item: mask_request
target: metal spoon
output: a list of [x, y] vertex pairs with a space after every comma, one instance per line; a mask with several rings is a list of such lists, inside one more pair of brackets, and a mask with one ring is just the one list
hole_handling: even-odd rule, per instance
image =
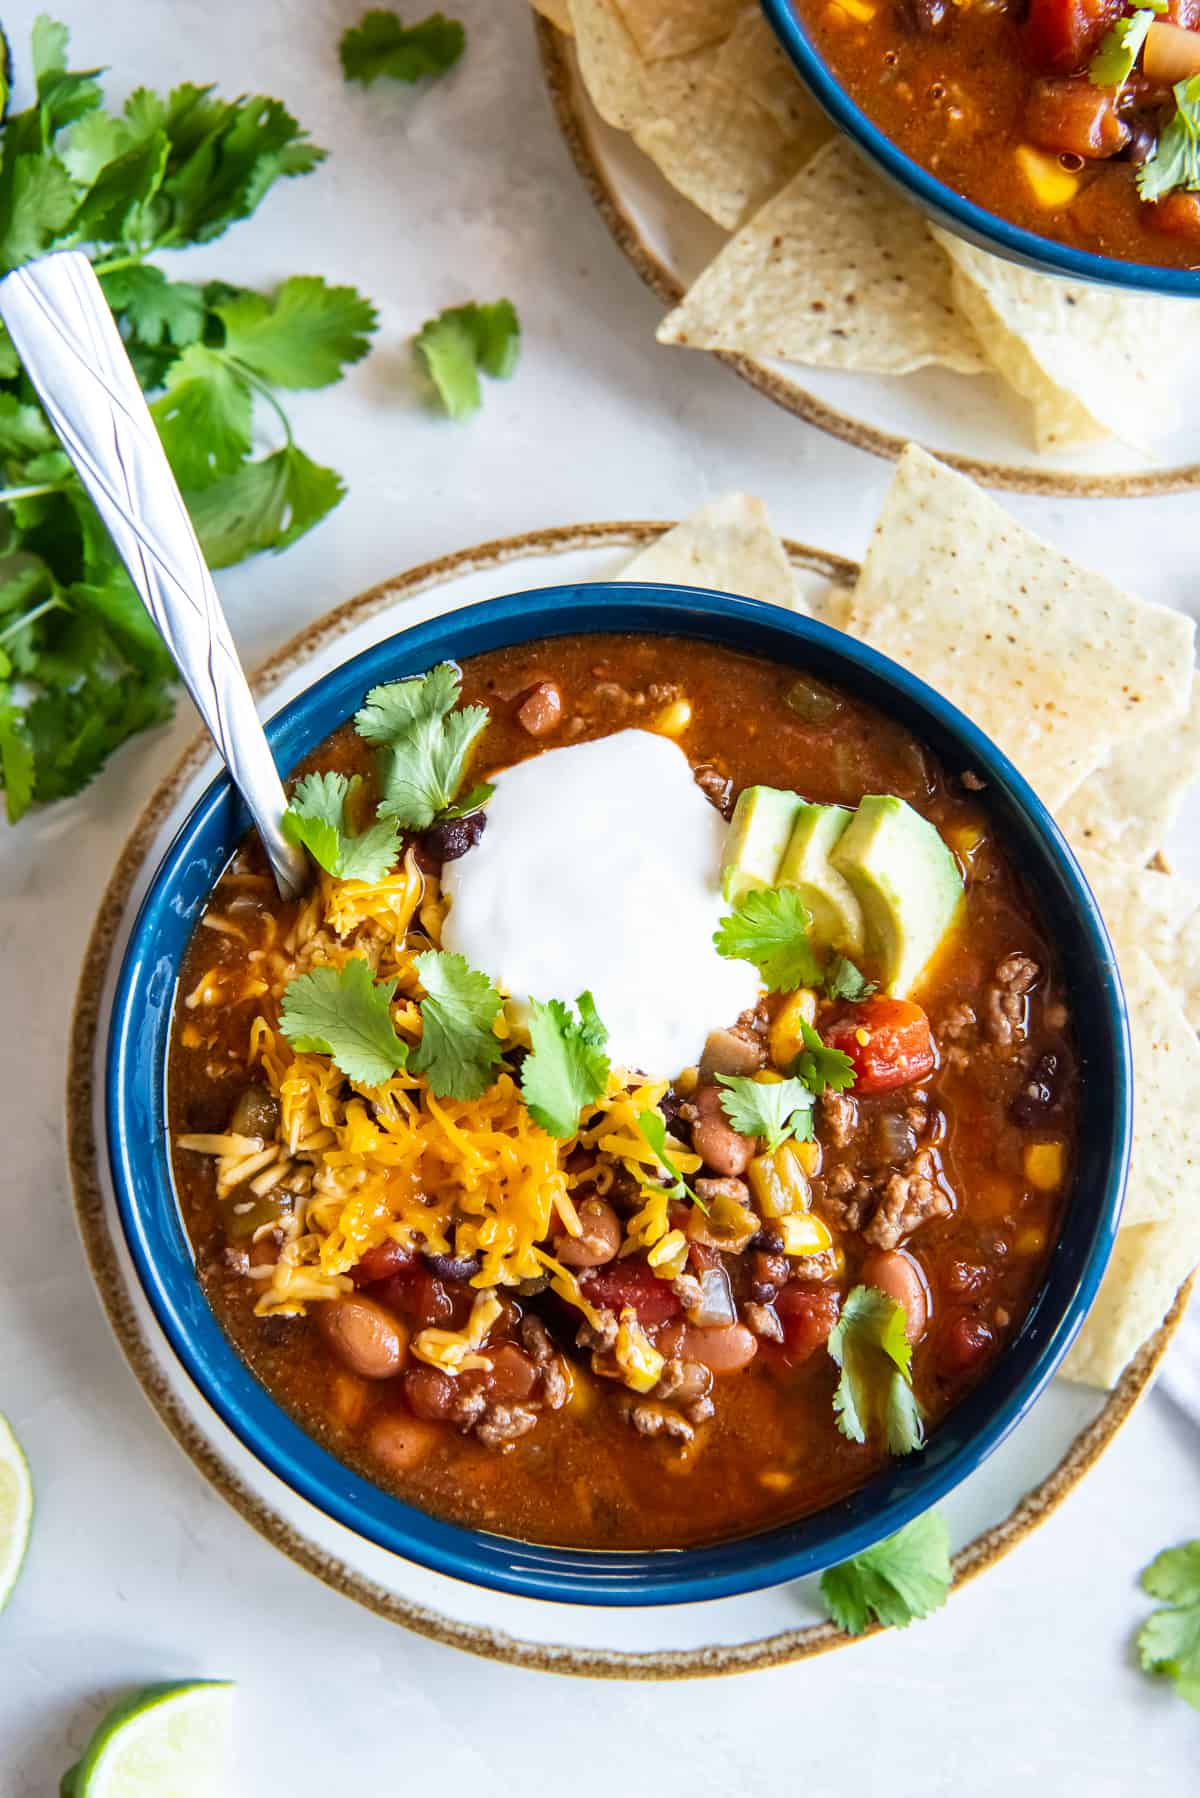
[[70, 460], [96, 506], [130, 578], [159, 631], [251, 814], [284, 898], [297, 897], [310, 882], [304, 853], [284, 837], [279, 824], [286, 804], [283, 787], [196, 535], [103, 292], [86, 256], [65, 251], [19, 269], [0, 281], [0, 315]]

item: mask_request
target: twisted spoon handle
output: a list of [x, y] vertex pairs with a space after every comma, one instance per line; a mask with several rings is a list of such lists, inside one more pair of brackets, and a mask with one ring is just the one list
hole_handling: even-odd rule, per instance
[[134, 585], [158, 629], [251, 814], [284, 898], [297, 896], [309, 882], [304, 853], [281, 834], [280, 820], [286, 805], [284, 791], [199, 543], [103, 292], [86, 256], [66, 251], [21, 268], [0, 282], [0, 313], [65, 450], [95, 504]]

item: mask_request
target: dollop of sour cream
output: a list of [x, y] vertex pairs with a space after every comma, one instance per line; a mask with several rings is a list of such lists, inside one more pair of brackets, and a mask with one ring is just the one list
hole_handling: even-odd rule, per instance
[[548, 750], [497, 774], [481, 843], [444, 869], [444, 890], [450, 901], [442, 940], [516, 999], [567, 1000], [590, 990], [609, 1035], [608, 1052], [613, 1065], [666, 1079], [698, 1061], [708, 1033], [755, 1004], [761, 987], [752, 965], [718, 956], [712, 936], [725, 909], [719, 892], [726, 823], [696, 785], [687, 758], [675, 742], [647, 731], [627, 730], [591, 742]]

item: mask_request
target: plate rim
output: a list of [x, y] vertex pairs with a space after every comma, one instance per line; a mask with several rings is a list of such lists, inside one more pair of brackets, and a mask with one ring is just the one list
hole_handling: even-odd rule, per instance
[[[542, 75], [559, 131], [584, 186], [609, 235], [646, 286], [671, 308], [683, 299], [686, 289], [676, 275], [645, 242], [636, 223], [591, 145], [588, 122], [579, 114], [574, 97], [578, 79], [572, 65], [571, 40], [542, 14], [533, 11], [533, 24]], [[969, 457], [925, 443], [921, 445], [938, 460], [990, 488], [1039, 496], [1088, 499], [1128, 499], [1164, 496], [1200, 490], [1200, 461], [1123, 474], [1075, 473]], [[827, 434], [886, 461], [896, 461], [911, 439], [879, 428], [834, 407], [756, 359], [733, 351], [703, 350], [776, 405]]]
[[[494, 1627], [464, 1623], [396, 1594], [311, 1541], [244, 1481], [189, 1416], [161, 1371], [129, 1293], [107, 1214], [97, 1130], [97, 1062], [112, 955], [133, 887], [161, 827], [188, 781], [211, 755], [211, 743], [202, 732], [158, 782], [121, 850], [89, 933], [73, 1010], [67, 1067], [66, 1144], [73, 1208], [91, 1274], [110, 1327], [144, 1395], [168, 1431], [202, 1476], [259, 1535], [324, 1584], [382, 1617], [424, 1637], [509, 1665], [581, 1677], [655, 1681], [712, 1676], [787, 1664], [868, 1639], [880, 1626], [852, 1638], [827, 1621], [782, 1631], [752, 1641], [708, 1647], [627, 1652], [524, 1640]], [[345, 601], [307, 625], [256, 668], [250, 683], [257, 694], [277, 684], [349, 627], [452, 579], [526, 557], [593, 548], [641, 548], [673, 527], [663, 521], [617, 521], [552, 527], [492, 540], [424, 562]], [[1187, 1281], [1159, 1330], [1143, 1345], [1093, 1421], [1082, 1428], [1050, 1474], [1021, 1498], [1006, 1518], [968, 1543], [954, 1557], [953, 1591], [999, 1560], [1051, 1515], [1109, 1445], [1139, 1401], [1178, 1324], [1193, 1282]], [[856, 578], [857, 563], [809, 545], [783, 539], [791, 564], [842, 585]]]

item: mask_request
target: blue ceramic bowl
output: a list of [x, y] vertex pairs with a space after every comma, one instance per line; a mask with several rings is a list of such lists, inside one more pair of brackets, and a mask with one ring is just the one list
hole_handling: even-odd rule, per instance
[[145, 1292], [175, 1352], [206, 1400], [253, 1454], [305, 1500], [377, 1545], [446, 1574], [498, 1590], [549, 1600], [609, 1605], [681, 1603], [736, 1594], [823, 1570], [895, 1531], [966, 1478], [1022, 1418], [1064, 1355], [1098, 1288], [1117, 1226], [1129, 1149], [1130, 1065], [1124, 1004], [1113, 953], [1097, 908], [1058, 830], [1025, 781], [992, 743], [945, 699], [874, 651], [818, 623], [767, 605], [693, 589], [612, 583], [552, 588], [501, 598], [418, 625], [356, 656], [287, 705], [266, 727], [277, 762], [289, 771], [355, 710], [370, 687], [454, 659], [539, 638], [600, 631], [695, 637], [793, 664], [843, 687], [904, 722], [954, 770], [972, 768], [987, 780], [989, 805], [1034, 892], [1065, 969], [1083, 1061], [1080, 1167], [1064, 1225], [1043, 1286], [1019, 1334], [982, 1383], [938, 1428], [924, 1452], [896, 1462], [845, 1501], [803, 1521], [718, 1545], [681, 1551], [593, 1552], [533, 1546], [440, 1521], [401, 1502], [341, 1463], [299, 1428], [253, 1376], [224, 1334], [203, 1296], [177, 1206], [167, 1151], [165, 1071], [179, 964], [209, 891], [248, 827], [245, 811], [223, 775], [196, 804], [167, 852], [134, 925], [117, 986], [110, 1030], [106, 1099], [111, 1165], [123, 1228]]
[[761, 0], [761, 5], [782, 46], [809, 90], [833, 122], [883, 174], [940, 224], [983, 249], [1043, 273], [1120, 288], [1134, 294], [1200, 297], [1200, 271], [1167, 268], [1126, 261], [1079, 250], [1014, 225], [960, 195], [899, 149], [863, 111], [833, 75], [794, 9], [792, 0]]

